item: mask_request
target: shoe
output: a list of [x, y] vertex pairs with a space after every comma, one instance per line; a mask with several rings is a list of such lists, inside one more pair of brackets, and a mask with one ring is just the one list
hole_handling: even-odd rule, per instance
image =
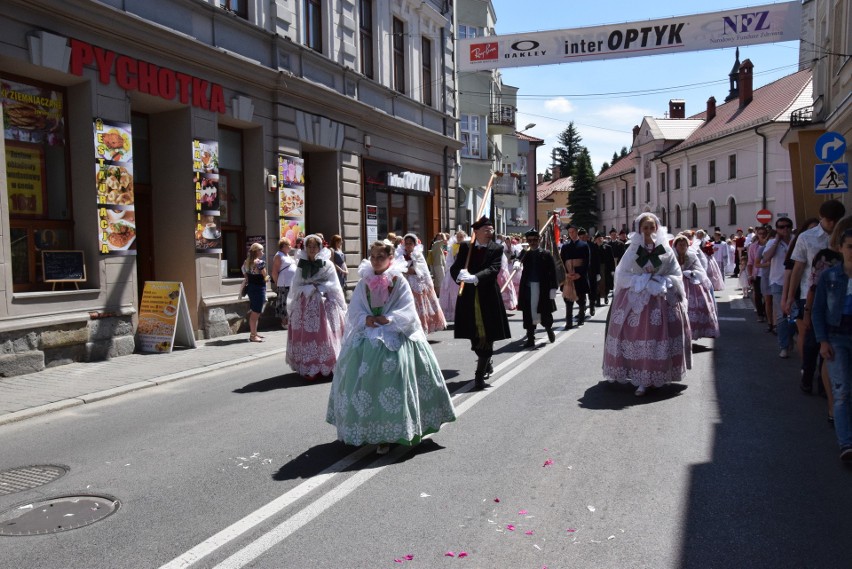
[[249, 341], [252, 342], [260, 343], [264, 341], [261, 336], [257, 335], [252, 335], [251, 337], [250, 335]]
[[534, 337], [531, 337], [529, 335], [523, 345], [523, 348], [531, 348], [535, 346], [535, 342]]
[[647, 387], [645, 386], [640, 386], [635, 390], [634, 395], [638, 397], [644, 396], [647, 392]]
[[604, 305], [608, 305], [608, 300], [606, 297], [603, 301]]
[[568, 324], [567, 322], [563, 328], [564, 331], [570, 330], [574, 327], [573, 326], [570, 322]]
[[476, 376], [474, 385], [473, 390], [478, 391], [484, 390], [485, 389], [487, 384], [486, 383], [484, 377], [480, 376]]
[[789, 353], [787, 349], [785, 348], [780, 351], [779, 356], [780, 358], [785, 359], [789, 358]]
[[379, 444], [376, 449], [376, 454], [380, 455], [384, 455], [388, 453], [391, 447], [387, 444]]
[[555, 334], [552, 329], [553, 328], [549, 328], [546, 330], [548, 339], [550, 343], [554, 343], [555, 341]]
[[852, 447], [845, 447], [841, 449], [840, 460], [846, 463], [852, 463]]
[[485, 371], [485, 379], [489, 379], [493, 373], [494, 372], [493, 367], [493, 362], [491, 358], [489, 358]]
[[589, 312], [590, 316], [595, 316], [596, 311], [595, 310], [595, 306], [593, 305], [592, 304], [589, 308]]

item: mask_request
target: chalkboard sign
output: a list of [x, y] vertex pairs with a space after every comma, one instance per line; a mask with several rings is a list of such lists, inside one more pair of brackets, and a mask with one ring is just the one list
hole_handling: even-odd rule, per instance
[[42, 273], [44, 282], [86, 282], [86, 271], [84, 253], [83, 251], [66, 250], [52, 250], [48, 251], [42, 251]]

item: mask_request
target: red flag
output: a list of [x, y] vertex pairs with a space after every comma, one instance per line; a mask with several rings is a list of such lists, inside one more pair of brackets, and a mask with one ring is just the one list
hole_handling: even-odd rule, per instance
[[553, 223], [554, 241], [557, 247], [560, 242], [560, 232], [558, 215], [554, 213], [553, 218]]

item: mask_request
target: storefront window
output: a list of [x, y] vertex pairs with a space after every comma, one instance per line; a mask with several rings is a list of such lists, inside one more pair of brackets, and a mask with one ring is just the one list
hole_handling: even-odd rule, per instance
[[218, 130], [219, 146], [219, 197], [220, 217], [222, 232], [222, 258], [226, 263], [226, 277], [241, 277], [240, 269], [245, 257], [245, 230], [243, 176], [243, 139], [241, 131], [223, 127]]
[[68, 151], [66, 140], [65, 93], [60, 88], [7, 76], [0, 78], [0, 100], [3, 106], [4, 131], [12, 253], [14, 291], [40, 290], [45, 288], [40, 271], [41, 250], [73, 249], [73, 217], [68, 169]]
[[436, 193], [435, 188], [438, 182], [437, 176], [414, 172], [395, 166], [365, 160], [365, 205], [375, 205], [377, 210], [376, 231], [379, 239], [384, 239], [390, 231], [399, 236], [412, 232], [416, 234], [423, 240], [427, 238], [426, 232], [430, 230], [426, 223], [426, 213], [429, 209]]

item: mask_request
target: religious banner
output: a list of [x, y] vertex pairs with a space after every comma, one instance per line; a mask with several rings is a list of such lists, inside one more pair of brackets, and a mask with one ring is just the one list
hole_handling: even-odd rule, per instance
[[632, 57], [670, 53], [678, 53], [738, 46], [800, 40], [802, 2], [790, 1], [752, 7], [653, 20], [561, 30], [487, 36], [459, 39], [457, 53], [460, 71], [470, 71]]
[[136, 229], [133, 178], [132, 145], [131, 125], [126, 123], [110, 122], [96, 117], [94, 124], [95, 169], [97, 184], [97, 192], [99, 251], [105, 255], [136, 255]]
[[218, 141], [193, 139], [193, 180], [195, 191], [196, 204], [195, 219], [195, 233], [196, 253], [222, 253], [222, 239], [220, 215], [221, 199], [219, 192], [219, 150]]
[[298, 237], [305, 237], [305, 185], [304, 162], [301, 158], [278, 155], [278, 179], [280, 238], [288, 237], [293, 245]]

